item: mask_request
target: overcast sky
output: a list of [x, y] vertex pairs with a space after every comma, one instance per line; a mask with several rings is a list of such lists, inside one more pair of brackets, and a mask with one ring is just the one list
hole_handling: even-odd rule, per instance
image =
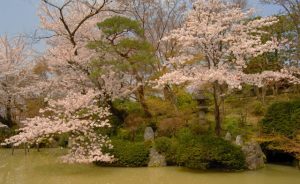
[[[38, 30], [39, 20], [36, 11], [40, 0], [0, 0], [0, 35], [6, 34], [12, 36], [22, 33], [32, 34], [37, 28]], [[264, 16], [273, 14], [278, 12], [280, 8], [273, 6], [264, 6], [259, 3], [259, 0], [249, 0], [250, 6], [256, 8], [258, 14]]]

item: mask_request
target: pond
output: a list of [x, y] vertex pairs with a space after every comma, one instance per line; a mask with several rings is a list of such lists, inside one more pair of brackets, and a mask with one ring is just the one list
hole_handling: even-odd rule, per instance
[[0, 149], [0, 184], [242, 184], [300, 184], [300, 171], [293, 167], [273, 165], [267, 165], [266, 168], [256, 171], [250, 171], [230, 173], [226, 172], [203, 172], [177, 167], [151, 168], [113, 168], [99, 167], [92, 165], [82, 165], [78, 164], [72, 165], [64, 164], [60, 163], [57, 157], [66, 151], [57, 149], [44, 149], [39, 152], [32, 150], [26, 157], [23, 150], [15, 150], [13, 157], [9, 149]]

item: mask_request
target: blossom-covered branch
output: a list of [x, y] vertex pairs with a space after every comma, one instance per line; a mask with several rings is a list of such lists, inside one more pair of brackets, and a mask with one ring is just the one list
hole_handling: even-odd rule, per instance
[[65, 133], [69, 133], [72, 141], [72, 144], [68, 155], [64, 156], [63, 159], [66, 162], [72, 163], [76, 162], [81, 163], [88, 163], [98, 161], [110, 162], [113, 160], [113, 156], [107, 153], [103, 153], [102, 149], [105, 147], [112, 148], [108, 137], [97, 132], [106, 127], [111, 127], [107, 119], [110, 114], [108, 108], [99, 107], [97, 99], [100, 94], [90, 89], [86, 94], [76, 93], [71, 93], [67, 95], [67, 97], [61, 100], [49, 100], [47, 108], [40, 110], [45, 115], [27, 119], [23, 121], [24, 127], [20, 129], [20, 133], [8, 139], [6, 139], [4, 144], [9, 145], [18, 146], [25, 143], [33, 145], [41, 143], [44, 140], [51, 140], [53, 136]]

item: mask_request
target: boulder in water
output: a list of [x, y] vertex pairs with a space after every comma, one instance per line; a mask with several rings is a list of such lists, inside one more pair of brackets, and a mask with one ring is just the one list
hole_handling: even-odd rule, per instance
[[249, 170], [255, 170], [261, 168], [263, 168], [265, 165], [265, 156], [260, 146], [257, 142], [250, 142], [241, 147], [243, 152], [244, 152], [246, 159], [246, 165]]

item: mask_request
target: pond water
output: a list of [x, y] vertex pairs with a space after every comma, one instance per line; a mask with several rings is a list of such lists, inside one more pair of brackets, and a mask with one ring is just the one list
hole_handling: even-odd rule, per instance
[[40, 152], [33, 150], [30, 151], [29, 155], [25, 156], [23, 150], [15, 150], [13, 157], [10, 150], [0, 149], [0, 184], [300, 184], [300, 171], [295, 168], [286, 166], [270, 165], [263, 169], [256, 171], [250, 171], [230, 173], [226, 172], [203, 172], [177, 167], [151, 168], [113, 168], [99, 167], [92, 165], [83, 165], [77, 164], [73, 165], [63, 164], [56, 158], [63, 153], [63, 150], [53, 149], [45, 149]]

